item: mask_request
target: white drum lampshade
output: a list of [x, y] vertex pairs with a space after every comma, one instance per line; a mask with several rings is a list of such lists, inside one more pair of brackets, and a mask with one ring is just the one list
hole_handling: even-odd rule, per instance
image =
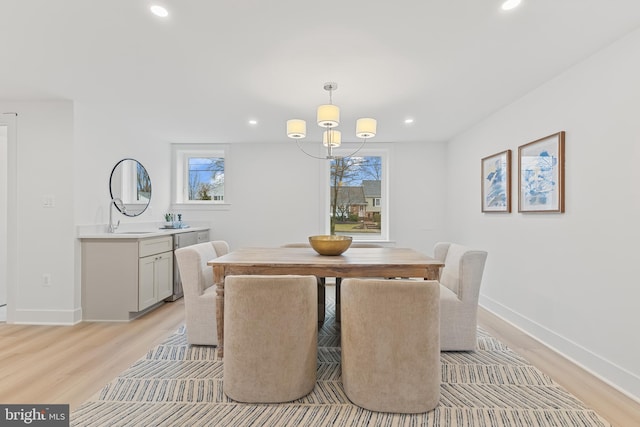
[[339, 125], [340, 118], [339, 107], [331, 104], [327, 104], [321, 105], [317, 108], [317, 120], [318, 126], [331, 128]]
[[287, 121], [287, 136], [291, 138], [296, 139], [304, 138], [306, 135], [306, 121], [299, 119], [291, 119]]
[[376, 134], [377, 123], [376, 119], [370, 118], [361, 118], [357, 120], [356, 127], [356, 136], [360, 138], [373, 138]]
[[323, 144], [326, 148], [330, 144], [333, 148], [341, 146], [341, 132], [336, 130], [331, 129], [323, 132]]

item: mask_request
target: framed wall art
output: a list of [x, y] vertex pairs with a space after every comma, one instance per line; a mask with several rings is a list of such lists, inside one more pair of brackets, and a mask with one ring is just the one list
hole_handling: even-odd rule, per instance
[[510, 188], [511, 176], [511, 150], [508, 150], [486, 157], [481, 160], [481, 168], [482, 202], [481, 208], [482, 212], [511, 212], [511, 192]]
[[562, 131], [521, 146], [518, 149], [519, 183], [519, 212], [564, 212], [564, 150], [565, 132]]

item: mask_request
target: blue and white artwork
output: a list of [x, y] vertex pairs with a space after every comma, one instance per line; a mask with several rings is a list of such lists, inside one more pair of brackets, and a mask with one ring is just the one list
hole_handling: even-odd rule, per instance
[[483, 159], [482, 163], [483, 187], [483, 197], [482, 212], [507, 212], [510, 210], [509, 191], [509, 170], [510, 150], [503, 152], [487, 158]]
[[557, 157], [544, 150], [537, 155], [523, 158], [522, 187], [525, 204], [532, 206], [547, 206], [554, 197], [557, 187], [554, 170], [558, 163]]
[[520, 158], [520, 211], [563, 211], [561, 204], [561, 176], [560, 172], [562, 149], [562, 143], [561, 134], [557, 134], [542, 140], [521, 147]]

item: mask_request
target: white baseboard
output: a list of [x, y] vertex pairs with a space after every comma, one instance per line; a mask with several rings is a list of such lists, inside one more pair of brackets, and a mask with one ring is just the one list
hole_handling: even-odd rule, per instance
[[26, 309], [18, 309], [14, 311], [11, 323], [16, 324], [45, 325], [64, 325], [68, 326], [76, 324], [82, 321], [82, 308], [77, 308], [72, 310], [48, 310]]
[[630, 398], [640, 403], [640, 376], [637, 375], [594, 353], [590, 350], [562, 336], [532, 320], [516, 312], [491, 298], [480, 294], [479, 305], [487, 310], [564, 357]]

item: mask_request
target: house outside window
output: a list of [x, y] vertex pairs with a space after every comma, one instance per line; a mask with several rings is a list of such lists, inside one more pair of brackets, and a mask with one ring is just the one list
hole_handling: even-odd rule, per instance
[[333, 159], [329, 161], [328, 230], [330, 234], [345, 235], [351, 236], [356, 240], [388, 240], [388, 212], [383, 202], [386, 196], [387, 180], [387, 159], [386, 150], [364, 150], [356, 156]]

